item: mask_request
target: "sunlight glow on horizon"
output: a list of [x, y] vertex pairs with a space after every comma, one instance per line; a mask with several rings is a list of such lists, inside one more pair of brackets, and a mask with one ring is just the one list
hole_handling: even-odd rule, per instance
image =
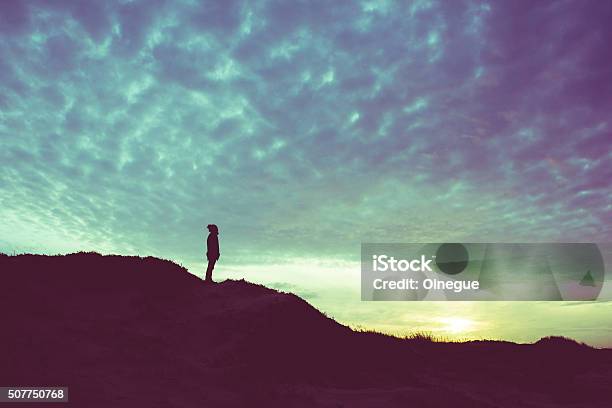
[[438, 321], [444, 325], [441, 330], [452, 334], [460, 334], [465, 333], [471, 331], [474, 325], [474, 321], [464, 318], [450, 317], [438, 319], [440, 320]]

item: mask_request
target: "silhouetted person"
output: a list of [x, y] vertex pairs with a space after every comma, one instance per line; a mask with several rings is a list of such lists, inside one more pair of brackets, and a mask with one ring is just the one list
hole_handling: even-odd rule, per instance
[[206, 271], [205, 282], [212, 282], [212, 272], [216, 263], [220, 256], [218, 237], [218, 227], [214, 224], [210, 224], [207, 226], [209, 233], [207, 240], [207, 252], [208, 266]]

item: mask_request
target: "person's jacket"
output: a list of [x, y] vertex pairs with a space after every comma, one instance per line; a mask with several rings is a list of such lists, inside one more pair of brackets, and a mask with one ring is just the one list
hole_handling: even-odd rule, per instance
[[216, 260], [220, 257], [218, 238], [217, 234], [210, 233], [208, 236], [207, 241], [207, 258], [211, 260]]

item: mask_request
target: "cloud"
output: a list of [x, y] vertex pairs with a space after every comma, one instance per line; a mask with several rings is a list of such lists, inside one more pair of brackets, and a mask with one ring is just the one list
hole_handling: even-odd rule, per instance
[[204, 225], [219, 223], [228, 263], [293, 255], [356, 259], [360, 241], [526, 240], [609, 241], [612, 236], [609, 180], [612, 175], [609, 113], [611, 105], [607, 46], [611, 8], [606, 2], [588, 2], [588, 8], [569, 2], [515, 3], [413, 1], [409, 2], [175, 2], [163, 1], [118, 2], [8, 2], [0, 18], [0, 185], [3, 191], [0, 215], [7, 220], [0, 229], [6, 247], [47, 251], [61, 239], [77, 248], [156, 254], [189, 263], [200, 257]]

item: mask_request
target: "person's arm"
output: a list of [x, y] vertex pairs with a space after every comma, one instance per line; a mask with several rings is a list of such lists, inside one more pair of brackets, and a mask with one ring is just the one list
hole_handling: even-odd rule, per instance
[[220, 250], [219, 245], [218, 236], [215, 236], [215, 245], [216, 249], [217, 259], [219, 259], [220, 255]]

